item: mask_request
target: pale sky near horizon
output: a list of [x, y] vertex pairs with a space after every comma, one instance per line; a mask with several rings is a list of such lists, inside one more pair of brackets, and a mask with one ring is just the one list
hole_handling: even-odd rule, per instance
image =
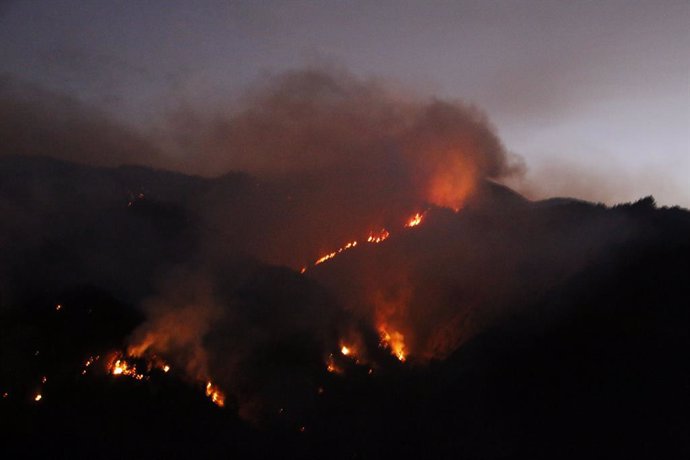
[[332, 62], [359, 76], [388, 78], [421, 94], [470, 101], [486, 111], [507, 149], [522, 156], [529, 169], [524, 187], [536, 196], [571, 195], [597, 201], [618, 202], [653, 194], [661, 204], [690, 206], [690, 2], [686, 1], [377, 1], [117, 1], [0, 1], [0, 72], [80, 99], [127, 123], [140, 125], [178, 104], [201, 105], [234, 97], [261, 75], [321, 62]]

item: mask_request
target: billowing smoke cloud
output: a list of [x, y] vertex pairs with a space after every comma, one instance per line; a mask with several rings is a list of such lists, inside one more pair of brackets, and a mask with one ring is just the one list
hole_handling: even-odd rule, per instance
[[[267, 261], [297, 267], [352, 238], [395, 221], [428, 203], [460, 209], [483, 179], [507, 177], [520, 170], [519, 163], [508, 156], [485, 116], [476, 108], [458, 101], [445, 101], [392, 91], [385, 81], [360, 79], [338, 68], [300, 70], [269, 77], [251, 89], [243, 99], [223, 112], [211, 113], [209, 108], [179, 111], [169, 116], [164, 128], [146, 138], [67, 97], [63, 97], [6, 78], [0, 86], [0, 111], [3, 121], [4, 154], [46, 155], [94, 165], [146, 164], [180, 171], [215, 176], [242, 170], [261, 179], [245, 206], [227, 206], [228, 195], [207, 194], [208, 201], [197, 210], [209, 226], [219, 230], [221, 242], [234, 241], [236, 246]], [[234, 220], [243, 215], [244, 237], [239, 238]]]
[[348, 241], [365, 238], [369, 231], [400, 224], [401, 220], [430, 203], [455, 209], [462, 208], [484, 179], [507, 177], [520, 171], [519, 161], [507, 154], [485, 116], [476, 108], [458, 101], [448, 101], [401, 94], [401, 90], [391, 91], [385, 81], [361, 79], [339, 69], [306, 69], [269, 77], [253, 87], [242, 100], [223, 112], [185, 109], [171, 115], [165, 127], [157, 135], [160, 147], [176, 160], [175, 169], [213, 176], [231, 170], [246, 171], [258, 179], [242, 205], [226, 195], [209, 194], [207, 203], [200, 210], [210, 228], [217, 229], [224, 243], [231, 241], [265, 261], [299, 268]]
[[332, 298], [326, 291], [287, 269], [265, 267], [253, 261], [226, 261], [222, 267], [189, 269], [177, 268], [168, 273], [157, 294], [142, 303], [149, 319], [139, 326], [129, 338], [128, 353], [134, 356], [162, 356], [171, 362], [172, 366], [194, 384], [200, 386], [212, 382], [230, 395], [243, 417], [258, 421], [282, 407], [304, 410], [314, 398], [315, 390], [324, 374], [327, 350], [336, 351], [339, 337], [353, 327], [353, 318], [336, 306]]
[[[349, 240], [365, 241], [367, 232], [384, 228], [399, 229], [410, 214], [434, 205], [459, 210], [483, 188], [486, 179], [505, 177], [518, 171], [484, 115], [476, 108], [461, 102], [403, 96], [388, 90], [384, 81], [360, 79], [343, 71], [310, 69], [273, 76], [254, 87], [239, 105], [219, 114], [186, 111], [175, 114], [157, 142], [158, 150], [150, 149], [148, 142], [109, 152], [109, 138], [135, 139], [125, 130], [111, 131], [108, 124], [94, 124], [77, 110], [51, 110], [41, 119], [36, 104], [25, 103], [28, 125], [46, 125], [61, 138], [65, 153], [50, 151], [46, 142], [18, 153], [45, 153], [96, 164], [116, 164], [132, 160], [213, 176], [234, 171], [247, 171], [251, 176], [224, 175], [204, 186], [195, 185], [194, 194], [178, 203], [194, 218], [200, 218], [194, 261], [187, 269], [158, 270], [166, 279], [142, 306], [148, 318], [129, 338], [129, 352], [135, 355], [160, 354], [195, 382], [214, 381], [238, 398], [240, 410], [248, 418], [291, 401], [309, 401], [329, 353], [337, 351], [341, 340], [357, 345], [361, 359], [376, 353], [379, 334], [387, 334], [390, 348], [432, 357], [438, 348], [445, 353], [458, 343], [455, 337], [441, 340], [437, 322], [458, 325], [466, 313], [429, 287], [426, 316], [417, 309], [423, 290], [417, 282], [420, 260], [400, 251], [392, 269], [362, 258], [357, 273], [340, 279], [341, 288], [357, 281], [360, 289], [336, 300], [294, 271], [262, 269], [254, 261], [243, 267], [236, 257], [240, 252], [273, 264], [284, 264], [298, 269]], [[108, 163], [86, 154], [90, 151], [107, 153]], [[145, 206], [148, 198], [134, 204], [134, 211]], [[434, 341], [453, 342], [449, 345], [427, 344]], [[99, 135], [80, 137], [91, 130]], [[167, 152], [164, 160], [156, 151]], [[40, 100], [37, 95], [22, 100]], [[414, 321], [422, 325], [413, 331]]]
[[116, 166], [124, 164], [161, 165], [161, 155], [144, 136], [122, 126], [94, 108], [88, 107], [72, 97], [60, 95], [7, 76], [0, 76], [0, 136], [3, 140], [0, 155], [36, 155], [47, 156], [80, 163], [101, 166]]
[[[412, 198], [458, 209], [472, 193], [478, 181], [487, 178], [500, 178], [516, 171], [486, 117], [476, 108], [457, 101], [403, 97], [388, 90], [382, 81], [360, 79], [343, 71], [316, 69], [309, 69], [272, 76], [254, 89], [237, 110], [211, 116], [185, 111], [178, 112], [170, 118], [172, 130], [165, 131], [166, 141], [186, 151], [188, 160], [181, 167], [191, 171], [208, 175], [227, 170], [243, 170], [266, 177], [325, 176], [348, 188], [347, 193], [366, 187], [368, 193], [389, 191], [399, 196], [402, 190]], [[372, 175], [380, 185], [372, 191]]]
[[150, 320], [134, 331], [128, 352], [137, 357], [153, 351], [175, 358], [177, 364], [182, 365], [188, 375], [197, 380], [204, 382], [209, 380], [208, 358], [204, 345], [204, 339], [211, 327], [213, 321], [218, 319], [221, 313], [213, 294], [213, 289], [208, 280], [199, 273], [190, 273], [186, 271], [171, 274], [162, 289], [163, 295], [146, 300], [142, 306]]
[[[17, 133], [34, 124], [47, 127], [35, 148], [22, 136], [14, 138], [15, 153], [48, 154], [95, 164], [142, 162], [220, 177], [208, 181], [170, 176], [154, 186], [138, 185], [134, 201], [123, 201], [119, 216], [124, 222], [151, 225], [162, 240], [183, 222], [193, 230], [180, 235], [173, 244], [195, 248], [177, 264], [185, 270], [159, 265], [144, 275], [165, 278], [141, 305], [149, 319], [130, 336], [131, 354], [161, 354], [193, 381], [213, 381], [239, 399], [240, 411], [249, 418], [290, 401], [309, 401], [325, 369], [325, 361], [343, 339], [358, 344], [362, 358], [377, 354], [379, 336], [393, 352], [425, 359], [445, 356], [474, 331], [485, 317], [474, 312], [498, 307], [516, 293], [511, 276], [517, 261], [511, 254], [510, 225], [487, 241], [483, 227], [455, 228], [464, 235], [444, 234], [428, 253], [419, 251], [438, 236], [426, 232], [423, 245], [408, 239], [402, 224], [414, 213], [433, 207], [431, 214], [471, 209], [486, 192], [488, 179], [505, 177], [519, 171], [480, 110], [461, 102], [403, 96], [388, 90], [383, 81], [365, 81], [341, 71], [308, 69], [271, 77], [253, 89], [239, 105], [216, 115], [187, 111], [174, 115], [153, 150], [148, 142], [127, 143], [139, 137], [73, 109], [38, 111], [39, 94], [5, 99], [26, 116], [17, 118]], [[379, 247], [359, 248], [333, 265], [333, 273], [312, 271], [314, 259], [354, 239], [363, 244], [369, 232], [389, 228], [394, 236]], [[51, 151], [45, 139], [56, 139], [62, 150]], [[134, 174], [136, 178], [153, 185], [158, 180]], [[306, 277], [297, 274], [302, 265], [311, 267]], [[106, 152], [107, 163], [89, 152]], [[128, 260], [128, 271], [141, 265]], [[266, 268], [265, 263], [293, 268]], [[472, 242], [476, 239], [488, 242], [481, 247]], [[250, 174], [225, 174], [241, 170]], [[119, 273], [121, 266], [107, 272]]]
[[429, 211], [423, 224], [413, 230], [400, 232], [381, 245], [364, 248], [314, 270], [311, 275], [333, 292], [338, 300], [358, 317], [363, 318], [376, 329], [398, 337], [413, 361], [422, 362], [431, 359], [442, 359], [499, 319], [525, 310], [566, 280], [594, 264], [607, 264], [613, 248], [630, 239], [639, 229], [625, 215], [607, 214], [603, 207], [574, 203], [570, 206], [539, 209], [526, 201], [510, 203], [495, 195], [487, 207], [466, 209], [458, 213], [436, 208]]
[[[519, 171], [519, 164], [512, 162], [484, 115], [477, 109], [457, 101], [426, 100], [412, 96], [406, 98], [387, 90], [383, 81], [365, 81], [343, 72], [310, 69], [271, 77], [246, 97], [240, 110], [206, 119], [197, 114], [182, 112], [173, 118], [173, 141], [194, 152], [189, 158], [204, 158], [203, 163], [185, 165], [203, 174], [230, 169], [247, 170], [261, 177], [273, 204], [258, 211], [263, 204], [239, 211], [226, 205], [227, 201], [204, 207], [209, 226], [220, 230], [224, 241], [238, 241], [238, 227], [249, 226], [253, 243], [240, 245], [245, 249], [256, 244], [256, 255], [270, 262], [287, 264], [297, 269], [348, 241], [365, 239], [369, 231], [385, 228], [399, 228], [409, 215], [431, 204], [459, 210], [481, 189], [487, 178], [503, 177]], [[361, 259], [355, 273], [338, 278], [339, 287], [349, 286], [347, 279], [360, 281], [361, 297], [351, 290], [339, 300], [354, 314], [401, 346], [405, 335], [408, 347], [415, 347], [409, 316], [420, 315], [420, 324], [429, 324], [427, 341], [441, 340], [436, 325], [465, 323], [465, 309], [448, 319], [445, 314], [437, 314], [436, 306], [458, 310], [445, 299], [429, 299], [426, 318], [409, 305], [421, 301], [410, 296], [420, 294], [406, 267], [418, 268], [416, 259], [405, 261], [409, 255], [401, 252], [392, 269]], [[417, 344], [416, 350], [433, 357], [435, 347], [446, 353], [458, 344], [455, 334], [446, 345]], [[254, 228], [253, 221], [264, 225]]]

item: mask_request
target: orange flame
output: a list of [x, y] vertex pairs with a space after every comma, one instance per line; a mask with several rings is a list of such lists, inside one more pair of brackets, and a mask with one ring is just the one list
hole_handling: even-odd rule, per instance
[[367, 239], [367, 242], [372, 243], [379, 243], [386, 240], [390, 235], [390, 233], [385, 229], [381, 229], [380, 231], [376, 232], [373, 231], [369, 233], [369, 235]]
[[97, 356], [91, 356], [84, 362], [84, 366], [82, 370], [81, 374], [84, 375], [87, 373], [87, 369], [94, 364], [94, 362], [100, 359], [100, 355], [95, 355]]
[[406, 222], [405, 227], [409, 228], [417, 226], [421, 224], [425, 213], [417, 213], [413, 216]]
[[108, 366], [108, 372], [116, 377], [121, 375], [126, 376], [133, 378], [137, 380], [142, 380], [145, 376], [142, 374], [137, 372], [136, 365], [128, 361], [124, 357], [120, 357], [116, 354], [114, 359]]
[[390, 350], [393, 355], [401, 362], [406, 362], [407, 354], [403, 334], [397, 331], [388, 332], [385, 326], [381, 326], [379, 329], [380, 337], [380, 346]]
[[336, 365], [335, 360], [333, 354], [330, 354], [326, 362], [326, 368], [329, 373], [335, 373], [339, 374], [343, 371]]
[[[136, 357], [138, 363], [142, 365], [142, 359], [146, 369], [142, 372], [138, 371], [137, 367], [137, 363], [133, 362], [131, 355], [125, 356], [120, 352], [114, 352], [107, 366], [107, 372], [114, 376], [127, 376], [137, 380], [150, 379], [150, 374], [152, 370], [157, 369], [165, 373], [171, 372], [171, 366], [157, 355], [151, 355], [144, 357], [140, 356]], [[224, 407], [226, 397], [223, 391], [210, 380], [200, 380], [206, 381], [205, 390], [206, 396], [215, 404], [220, 407]], [[85, 362], [85, 367], [81, 374], [86, 374], [86, 367], [90, 366], [99, 356], [91, 357]]]
[[[120, 352], [115, 352], [111, 357], [106, 368], [109, 373], [115, 376], [124, 375], [138, 380], [149, 379], [148, 374], [154, 369], [158, 369], [166, 373], [170, 371], [170, 366], [162, 359], [155, 355], [146, 358], [144, 362], [145, 366], [145, 371], [138, 371], [136, 363], [132, 361], [132, 356], [125, 356]], [[91, 357], [86, 361], [82, 374], [85, 374], [86, 368], [93, 364], [94, 361], [99, 359], [99, 356]], [[138, 360], [143, 360], [143, 357], [137, 357]]]
[[[316, 266], [334, 258], [343, 252], [356, 247], [358, 243], [357, 239], [349, 242], [336, 250], [326, 254], [314, 261], [313, 265]], [[390, 237], [390, 232], [384, 228], [382, 228], [378, 231], [370, 231], [366, 241], [369, 243], [377, 244], [384, 241]], [[426, 212], [420, 213], [418, 212], [405, 222], [404, 228], [408, 228], [417, 226], [421, 224]], [[300, 274], [304, 274], [307, 270], [307, 266], [303, 266], [300, 270]]]
[[224, 407], [225, 403], [225, 396], [218, 386], [214, 385], [211, 381], [207, 381], [206, 388], [205, 392], [207, 397], [215, 404], [220, 407]]
[[314, 265], [318, 265], [337, 256], [339, 254], [345, 251], [357, 246], [357, 241], [353, 241], [348, 243], [342, 247], [336, 250], [321, 257], [314, 262]]

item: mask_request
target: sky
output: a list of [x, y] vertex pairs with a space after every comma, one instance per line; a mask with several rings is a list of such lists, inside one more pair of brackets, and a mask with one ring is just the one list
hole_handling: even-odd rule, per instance
[[377, 1], [114, 1], [0, 1], [0, 74], [70, 95], [139, 130], [151, 129], [164, 114], [181, 106], [208, 107], [231, 103], [261, 76], [309, 66], [335, 65], [363, 78], [384, 78], [399, 91], [447, 99], [459, 99], [475, 105], [487, 114], [507, 150], [521, 156], [527, 165], [527, 175], [510, 183], [532, 198], [567, 195], [610, 203], [633, 200], [652, 193], [660, 204], [690, 206], [690, 2], [684, 1]]

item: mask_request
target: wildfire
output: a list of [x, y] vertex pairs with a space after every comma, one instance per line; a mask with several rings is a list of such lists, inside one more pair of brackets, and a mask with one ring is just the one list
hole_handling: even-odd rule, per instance
[[205, 392], [207, 397], [215, 404], [220, 407], [224, 407], [225, 401], [225, 396], [218, 386], [214, 385], [211, 381], [207, 381], [206, 388]]
[[330, 373], [335, 373], [339, 374], [343, 371], [336, 365], [335, 360], [333, 354], [330, 354], [327, 360], [326, 365], [327, 371]]
[[401, 362], [406, 362], [407, 352], [405, 348], [404, 337], [399, 331], [392, 331], [389, 333], [384, 326], [379, 328], [380, 338], [380, 346], [390, 350], [393, 355]]
[[[407, 360], [408, 351], [406, 347], [403, 334], [398, 331], [394, 330], [389, 331], [386, 326], [379, 326], [380, 342], [380, 347], [388, 349], [401, 363]], [[315, 266], [334, 258], [341, 253], [357, 246], [357, 240], [350, 242], [338, 249], [321, 257], [315, 261], [313, 265]], [[378, 244], [388, 239], [391, 234], [387, 229], [383, 228], [377, 231], [370, 231], [366, 240], [367, 243]], [[421, 212], [417, 212], [405, 221], [404, 226], [405, 229], [416, 227], [422, 224], [428, 209]], [[327, 371], [333, 373], [340, 373], [341, 371], [336, 364], [332, 353], [327, 360]], [[340, 353], [347, 357], [354, 356], [352, 347], [341, 343]], [[301, 268], [300, 273], [304, 274], [307, 270], [307, 265]], [[370, 370], [370, 375], [373, 371], [374, 370]], [[359, 363], [359, 359], [355, 362]]]
[[[136, 379], [136, 380], [149, 379], [150, 373], [155, 369], [168, 373], [171, 369], [170, 365], [156, 355], [136, 356], [129, 354], [126, 356], [120, 352], [115, 352], [110, 359], [107, 369], [107, 372], [115, 376], [125, 375]], [[97, 360], [101, 357], [97, 355], [96, 357], [91, 357], [86, 361], [82, 374], [86, 374], [86, 369], [93, 364], [95, 360]], [[145, 369], [139, 370], [136, 366], [140, 365]]]
[[368, 238], [367, 237], [367, 242], [372, 243], [379, 243], [386, 240], [390, 235], [390, 233], [385, 229], [381, 229], [380, 231], [376, 232], [370, 232]]
[[[356, 247], [358, 243], [356, 239], [335, 250], [326, 254], [317, 259], [313, 264], [313, 267], [334, 258], [343, 252]], [[383, 242], [391, 236], [390, 232], [384, 228], [377, 231], [370, 231], [366, 239], [366, 242], [376, 244]], [[421, 224], [426, 212], [414, 214], [405, 224], [404, 227], [409, 228], [417, 226]], [[308, 267], [304, 266], [300, 269], [300, 273], [303, 274], [307, 271]]]
[[131, 377], [137, 380], [142, 380], [145, 376], [142, 374], [137, 372], [136, 365], [130, 363], [124, 359], [117, 359], [112, 365], [109, 371], [112, 375], [118, 376], [123, 375]]
[[[139, 380], [144, 379], [144, 374], [137, 371], [136, 364], [126, 358], [120, 353], [115, 353], [111, 359], [107, 367], [107, 371], [114, 376], [127, 376]], [[89, 364], [85, 365], [89, 367]]]
[[424, 213], [417, 213], [413, 216], [406, 222], [405, 227], [409, 228], [417, 226], [421, 224], [424, 217]]
[[314, 265], [318, 265], [337, 256], [339, 254], [343, 252], [352, 248], [356, 247], [358, 243], [357, 241], [352, 241], [343, 246], [335, 251], [327, 254], [318, 259], [314, 263]]
[[100, 359], [100, 355], [95, 355], [97, 356], [90, 356], [84, 363], [84, 367], [82, 370], [81, 374], [84, 375], [87, 373], [87, 369], [94, 364], [94, 362]]
[[[115, 351], [109, 359], [106, 368], [108, 373], [116, 377], [127, 376], [136, 380], [149, 380], [152, 369], [157, 369], [164, 373], [170, 372], [171, 368], [167, 363], [155, 355], [145, 353], [150, 344], [146, 342], [141, 347], [131, 347], [127, 353]], [[386, 349], [401, 362], [406, 362], [408, 354], [403, 334], [382, 324], [379, 328], [380, 341], [379, 346]], [[225, 407], [226, 394], [205, 375], [197, 376], [199, 382], [204, 382], [205, 394], [214, 404], [220, 407]], [[338, 255], [358, 246], [358, 240], [352, 240], [339, 248], [322, 256], [313, 262], [312, 266], [319, 265], [338, 256]], [[340, 342], [339, 354], [351, 360], [356, 364], [361, 364], [358, 355], [358, 350], [350, 343]], [[337, 353], [331, 353], [326, 360], [326, 370], [331, 373], [341, 374], [344, 369], [340, 366], [344, 363]], [[392, 235], [386, 228], [370, 231], [366, 239], [366, 243], [377, 244], [386, 240]], [[426, 212], [417, 212], [405, 221], [404, 228], [412, 228], [422, 224]], [[86, 374], [88, 368], [94, 365], [100, 356], [92, 356], [84, 362], [82, 374]], [[374, 374], [373, 366], [367, 369], [369, 375]], [[300, 272], [305, 273], [309, 267], [308, 265], [301, 268]], [[43, 395], [37, 394], [34, 401], [40, 401]], [[57, 303], [56, 310], [60, 310], [63, 306]], [[319, 394], [323, 394], [323, 389], [319, 389]]]
[[[122, 352], [115, 352], [110, 359], [107, 369], [108, 373], [114, 376], [127, 376], [137, 380], [149, 380], [152, 371], [156, 369], [166, 373], [171, 372], [171, 366], [162, 359], [156, 355], [152, 355], [141, 357], [124, 356]], [[211, 381], [207, 379], [205, 387], [205, 395], [215, 404], [220, 407], [224, 407], [226, 397], [223, 391], [215, 384]], [[90, 357], [86, 362], [82, 374], [86, 373], [86, 368], [92, 365], [100, 356]], [[146, 369], [140, 371], [137, 367], [138, 363]]]

